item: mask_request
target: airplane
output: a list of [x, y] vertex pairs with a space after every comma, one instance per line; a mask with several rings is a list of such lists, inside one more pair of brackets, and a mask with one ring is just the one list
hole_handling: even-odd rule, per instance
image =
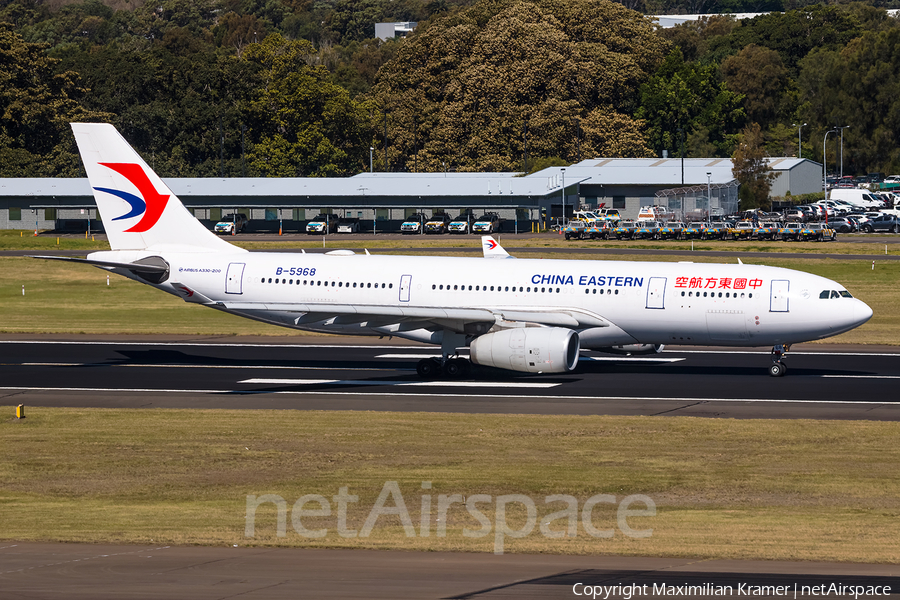
[[[511, 257], [491, 235], [482, 237], [483, 257], [383, 256], [340, 250], [323, 253], [248, 252], [221, 239], [198, 221], [111, 124], [73, 123], [72, 128], [112, 250], [92, 252], [85, 258], [37, 257], [86, 263], [154, 287], [189, 302], [271, 324], [301, 330], [338, 334], [392, 336], [441, 346], [441, 357], [421, 359], [416, 372], [423, 378], [469, 376], [471, 363], [517, 372], [534, 373], [563, 373], [575, 370], [582, 348], [630, 355], [661, 352], [666, 344], [744, 347], [773, 346], [770, 376], [785, 375], [784, 354], [791, 344], [830, 337], [850, 330], [868, 321], [874, 312], [838, 283], [806, 272], [759, 265], [587, 260], [524, 259]], [[460, 357], [459, 349], [469, 346], [469, 360]]]

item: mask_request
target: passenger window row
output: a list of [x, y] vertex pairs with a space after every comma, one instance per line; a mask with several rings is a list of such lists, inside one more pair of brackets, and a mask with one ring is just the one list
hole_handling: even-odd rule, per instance
[[514, 292], [557, 293], [561, 293], [561, 288], [543, 287], [533, 287], [501, 286], [460, 285], [440, 284], [432, 284], [432, 290], [463, 291], [481, 291]]
[[273, 283], [273, 278], [262, 278], [260, 283], [276, 284], [299, 285], [305, 285], [321, 287], [333, 287], [362, 288], [371, 289], [369, 288], [393, 289], [393, 283], [363, 283], [353, 282], [351, 287], [351, 282], [333, 281], [329, 282], [320, 280], [290, 279], [275, 278]]
[[[721, 298], [723, 297], [723, 292], [703, 292], [702, 297]], [[689, 292], [682, 291], [680, 296], [684, 297], [686, 295], [689, 297], [693, 296], [697, 297], [701, 297], [701, 293], [699, 290], [695, 293], [691, 291]], [[731, 297], [738, 298], [738, 293], [724, 292], [724, 297], [727, 298]], [[747, 293], [746, 296], [748, 298], [752, 298], [752, 293]], [[740, 295], [740, 298], [744, 298], [746, 294], [742, 292]]]

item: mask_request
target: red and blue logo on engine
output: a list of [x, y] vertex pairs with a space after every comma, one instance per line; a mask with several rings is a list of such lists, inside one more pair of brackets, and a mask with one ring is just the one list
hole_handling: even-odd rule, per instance
[[137, 188], [142, 197], [120, 190], [96, 187], [95, 190], [105, 192], [116, 196], [127, 202], [131, 207], [128, 212], [111, 220], [115, 221], [127, 219], [143, 215], [139, 222], [124, 231], [140, 233], [148, 231], [158, 222], [168, 202], [170, 195], [162, 195], [157, 192], [144, 171], [138, 164], [128, 163], [98, 163], [115, 171], [123, 176]]

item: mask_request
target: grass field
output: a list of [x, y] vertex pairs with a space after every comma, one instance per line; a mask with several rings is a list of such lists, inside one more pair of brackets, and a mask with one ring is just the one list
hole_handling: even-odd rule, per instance
[[[16, 421], [13, 407], [0, 407], [0, 539], [231, 545], [273, 545], [493, 552], [499, 516], [492, 501], [478, 505], [493, 530], [483, 538], [464, 534], [481, 526], [471, 513], [456, 503], [439, 523], [439, 497], [523, 494], [534, 501], [539, 519], [532, 532], [520, 539], [505, 538], [505, 551], [875, 562], [900, 561], [900, 479], [897, 475], [900, 424], [875, 422], [726, 420], [720, 419], [278, 411], [28, 409], [28, 419]], [[294, 331], [264, 325], [194, 305], [117, 276], [91, 267], [18, 257], [0, 257], [0, 333], [293, 335]], [[900, 263], [841, 260], [770, 257], [743, 261], [799, 269], [837, 280], [875, 309], [874, 319], [862, 327], [824, 342], [898, 344], [900, 319], [897, 315]], [[612, 495], [616, 503], [633, 494], [644, 494], [656, 504], [656, 516], [631, 516], [626, 523], [635, 529], [653, 529], [650, 538], [628, 538], [617, 526], [616, 505], [601, 501], [592, 511], [591, 524], [614, 532], [611, 538], [591, 537], [576, 512], [577, 535], [555, 539], [541, 533], [565, 531], [568, 519], [548, 514], [564, 507], [543, 502], [551, 494], [572, 495], [579, 511], [596, 494]], [[387, 481], [397, 481], [416, 532], [408, 537], [398, 516], [381, 516], [368, 537], [342, 537], [337, 531], [335, 496], [343, 486], [359, 499], [348, 506], [347, 527], [359, 531]], [[278, 536], [275, 505], [264, 502], [256, 512], [254, 536], [245, 536], [248, 495], [283, 497], [287, 506], [285, 536]], [[776, 244], [794, 252], [876, 253], [878, 244]], [[308, 493], [321, 495], [334, 511], [328, 516], [304, 516], [291, 505]], [[703, 255], [702, 249], [775, 250], [732, 242], [696, 243], [694, 262], [732, 262]], [[511, 502], [504, 521], [512, 531], [528, 525], [524, 504]], [[568, 244], [557, 239], [517, 239], [516, 246], [591, 246], [599, 243]], [[411, 245], [405, 239], [363, 245], [384, 252], [400, 252]], [[294, 515], [304, 527], [328, 529], [322, 539], [303, 537], [295, 528]], [[31, 236], [32, 249], [52, 254], [56, 239]], [[603, 260], [680, 260], [684, 257], [608, 255]], [[104, 249], [103, 241], [70, 240], [72, 250]], [[535, 254], [528, 256], [585, 259], [584, 254]], [[454, 238], [423, 239], [433, 246], [447, 246]], [[480, 254], [473, 238], [458, 242]], [[428, 536], [421, 527], [423, 513], [430, 515]], [[16, 240], [2, 233], [0, 247]], [[422, 510], [425, 495], [431, 500], [431, 510]], [[321, 247], [321, 238], [301, 243]], [[637, 247], [611, 241], [612, 247]]]
[[[0, 425], [4, 460], [0, 465], [0, 515], [3, 539], [231, 545], [269, 545], [436, 550], [493, 551], [496, 529], [483, 538], [466, 537], [462, 529], [479, 530], [479, 522], [459, 504], [446, 511], [443, 526], [438, 520], [438, 495], [522, 494], [534, 500], [539, 524], [523, 539], [506, 538], [505, 551], [879, 562], [900, 561], [900, 478], [892, 476], [900, 459], [900, 424], [867, 422], [767, 421], [653, 417], [552, 416], [266, 411], [30, 409], [25, 422], [16, 422], [9, 406]], [[547, 516], [566, 505], [544, 503], [550, 494], [572, 495], [581, 507], [590, 496], [609, 493], [617, 503], [631, 494], [644, 494], [656, 503], [657, 515], [630, 517], [628, 527], [653, 532], [643, 540], [626, 536], [616, 526], [615, 504], [600, 503], [593, 511], [591, 525], [615, 531], [610, 539], [588, 536], [580, 518], [576, 536], [553, 539], [541, 534], [540, 524], [549, 522], [551, 531], [565, 531], [567, 519]], [[335, 497], [342, 486], [359, 501], [348, 505], [347, 528], [359, 531], [387, 481], [396, 481], [416, 532], [408, 538], [398, 516], [381, 516], [368, 537], [345, 538], [338, 534]], [[292, 504], [305, 494], [321, 494], [331, 505], [332, 515], [303, 517], [302, 527], [328, 530], [321, 540], [301, 536], [292, 526]], [[289, 510], [284, 537], [277, 536], [275, 504], [263, 504], [256, 513], [254, 537], [245, 536], [247, 495], [280, 495]], [[512, 531], [525, 528], [524, 504], [511, 504], [505, 522]], [[494, 499], [479, 506], [491, 524], [498, 524]], [[430, 534], [422, 536], [422, 513], [430, 514]], [[430, 509], [422, 509], [425, 494], [432, 500]]]

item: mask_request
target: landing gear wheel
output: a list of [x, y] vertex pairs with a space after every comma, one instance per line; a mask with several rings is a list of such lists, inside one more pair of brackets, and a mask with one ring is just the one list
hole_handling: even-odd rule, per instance
[[433, 359], [427, 358], [419, 361], [416, 368], [417, 374], [424, 379], [433, 379], [439, 376], [440, 372], [440, 364]]
[[468, 360], [458, 358], [448, 361], [444, 368], [444, 371], [447, 376], [454, 379], [466, 377], [469, 370]]
[[783, 362], [778, 361], [773, 363], [769, 368], [769, 372], [770, 376], [775, 377], [779, 377], [783, 376], [786, 372], [786, 367]]

